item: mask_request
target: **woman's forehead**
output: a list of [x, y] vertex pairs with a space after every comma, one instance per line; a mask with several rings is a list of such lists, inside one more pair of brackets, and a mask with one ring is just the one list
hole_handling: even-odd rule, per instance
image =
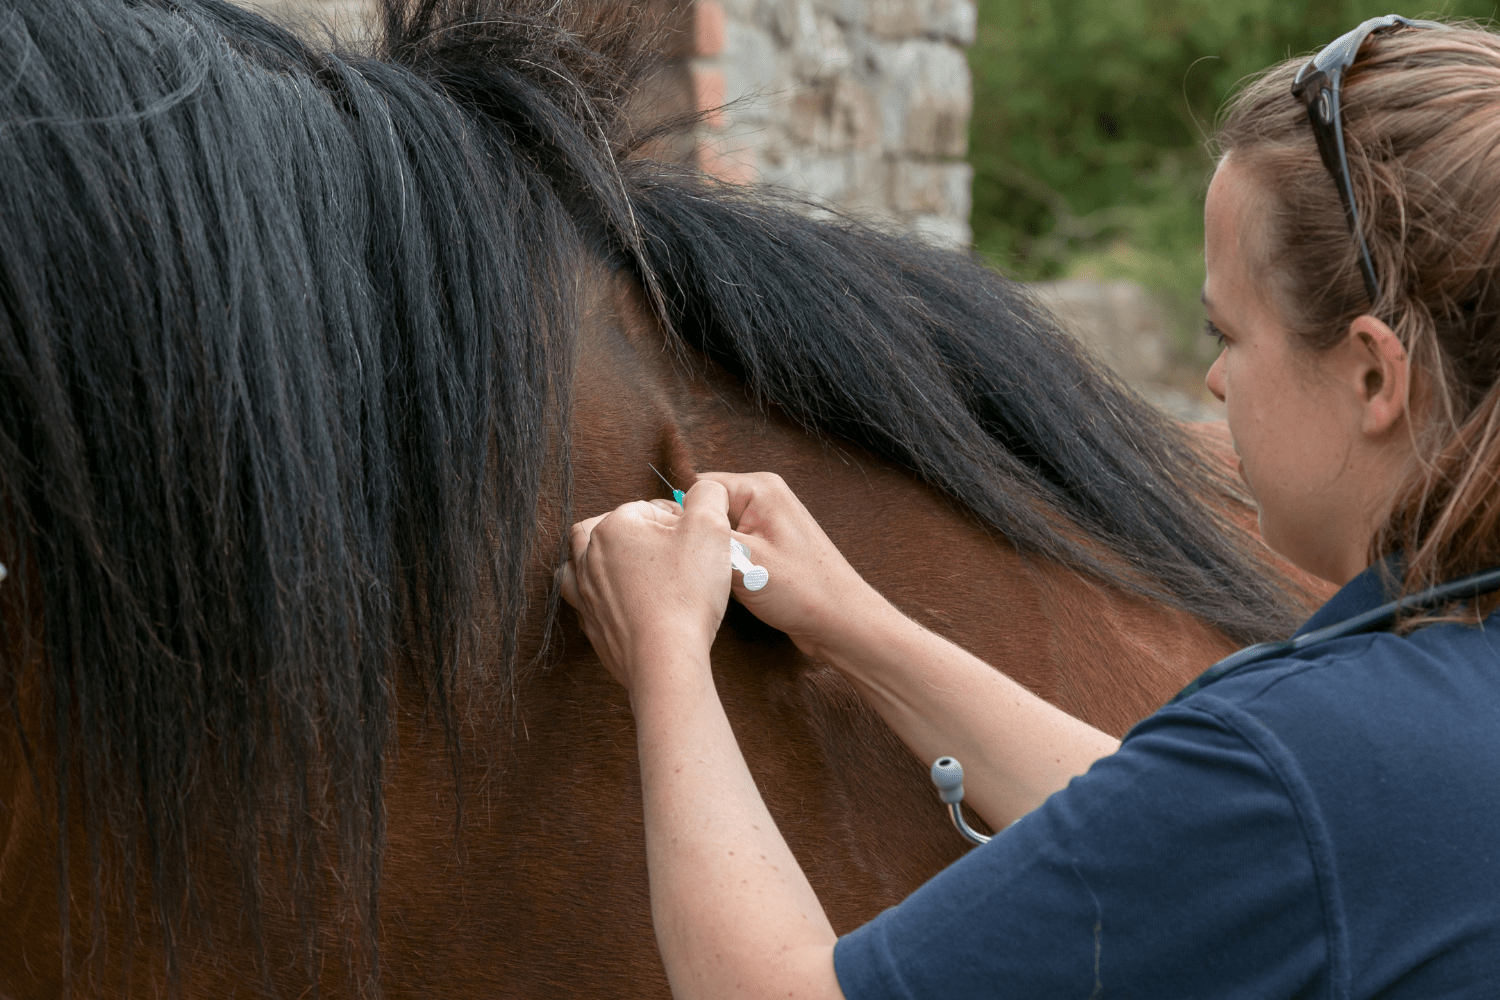
[[1227, 156], [1222, 159], [1211, 180], [1205, 205], [1206, 304], [1222, 305], [1224, 298], [1238, 292], [1269, 278], [1267, 251], [1268, 224], [1273, 214], [1267, 193], [1252, 171], [1245, 169]]

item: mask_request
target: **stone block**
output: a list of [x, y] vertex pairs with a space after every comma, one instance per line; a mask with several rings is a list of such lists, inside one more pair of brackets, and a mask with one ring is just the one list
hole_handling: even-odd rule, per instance
[[794, 76], [801, 81], [816, 81], [830, 78], [848, 68], [852, 58], [842, 30], [835, 18], [817, 10], [812, 0], [768, 0], [761, 9], [757, 24], [767, 30], [790, 59]]
[[782, 185], [815, 196], [818, 200], [836, 204], [848, 193], [850, 179], [848, 164], [840, 157], [812, 157], [802, 160], [796, 173], [787, 175]]
[[974, 44], [977, 34], [977, 3], [972, 0], [937, 0], [931, 6], [927, 22], [927, 33], [945, 39], [964, 47]]
[[901, 215], [931, 214], [967, 219], [969, 214], [973, 170], [967, 163], [950, 163], [900, 159], [891, 163], [886, 198], [891, 209]]
[[926, 34], [924, 10], [929, 4], [920, 0], [871, 0], [870, 29], [878, 35], [888, 38], [920, 37]]
[[848, 165], [849, 184], [838, 204], [841, 209], [863, 217], [874, 215], [891, 215], [887, 192], [890, 165], [877, 149], [849, 152], [845, 158]]
[[966, 249], [973, 243], [972, 230], [966, 219], [958, 219], [943, 215], [927, 214], [898, 219], [899, 229], [920, 237], [937, 246], [949, 249]]
[[[954, 160], [964, 154], [972, 98], [968, 69], [960, 48], [974, 40], [975, 0], [644, 0], [647, 20], [661, 16], [664, 33], [659, 65], [644, 81], [628, 112], [637, 124], [670, 118], [692, 111], [712, 112], [701, 126], [658, 139], [643, 155], [696, 164], [711, 175], [735, 184], [761, 179], [784, 186], [833, 211], [851, 212], [893, 231], [915, 232], [944, 245], [968, 244], [970, 168]], [[347, 43], [364, 46], [373, 35], [374, 0], [237, 0], [307, 34], [320, 35], [329, 26]]]
[[923, 40], [873, 47], [882, 78], [880, 94], [882, 142], [888, 154], [909, 154], [936, 158], [964, 156], [967, 145], [967, 129], [972, 107], [972, 87], [967, 62], [961, 50], [945, 43]]
[[[840, 155], [828, 156], [808, 149], [773, 160], [762, 158], [759, 171], [761, 181], [837, 211], [856, 215], [863, 218], [888, 217], [894, 219], [889, 210], [885, 193], [887, 166], [877, 151], [851, 151]], [[757, 149], [764, 154], [766, 146]]]
[[814, 0], [814, 5], [819, 12], [828, 15], [844, 27], [865, 27], [869, 24], [871, 13], [871, 0]]
[[869, 0], [869, 27], [872, 32], [886, 38], [901, 38], [924, 37], [949, 40], [965, 46], [973, 43], [977, 24], [977, 7], [974, 0]]
[[874, 94], [864, 85], [848, 74], [843, 74], [799, 91], [789, 101], [787, 132], [795, 141], [828, 152], [835, 152], [874, 147], [880, 139], [879, 114]]
[[1164, 313], [1145, 288], [1133, 282], [1121, 281], [1105, 283], [1081, 279], [1032, 284], [1040, 302], [1054, 312], [1063, 327], [1076, 336], [1098, 358], [1128, 381], [1137, 383], [1159, 381], [1167, 369], [1170, 327]]
[[312, 39], [330, 32], [344, 43], [359, 48], [367, 47], [373, 40], [377, 25], [375, 5], [372, 0], [234, 0], [238, 5], [250, 9], [307, 38]]
[[784, 65], [786, 61], [782, 51], [769, 31], [755, 24], [730, 18], [726, 20], [726, 44], [723, 54], [712, 63], [724, 72], [726, 100], [731, 102], [746, 101], [730, 112], [736, 120], [752, 120], [764, 116], [767, 100], [783, 97], [791, 91], [793, 82]]

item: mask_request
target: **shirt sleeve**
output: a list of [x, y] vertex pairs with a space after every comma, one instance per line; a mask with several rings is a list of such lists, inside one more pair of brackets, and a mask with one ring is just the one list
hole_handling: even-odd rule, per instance
[[1110, 756], [981, 848], [974, 849], [897, 906], [839, 940], [834, 953], [838, 980], [848, 1000], [992, 997], [1087, 998], [1294, 997], [1320, 995], [1326, 988], [1327, 941], [1314, 864], [1295, 805], [1278, 775], [1255, 748], [1212, 713], [1176, 705], [1147, 720]]

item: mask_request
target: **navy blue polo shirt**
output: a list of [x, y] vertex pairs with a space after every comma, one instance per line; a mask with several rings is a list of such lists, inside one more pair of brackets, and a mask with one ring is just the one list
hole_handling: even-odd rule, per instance
[[[1500, 619], [1497, 613], [1482, 626], [1428, 625], [1407, 637], [1378, 633], [1336, 640], [1244, 668], [1157, 712], [1132, 730], [1120, 748], [985, 845], [971, 851], [901, 903], [837, 942], [836, 973], [848, 999], [984, 997], [1031, 998], [1454, 998], [1500, 997]], [[1322, 628], [1379, 605], [1387, 598], [1369, 571], [1344, 586], [1300, 631]]]

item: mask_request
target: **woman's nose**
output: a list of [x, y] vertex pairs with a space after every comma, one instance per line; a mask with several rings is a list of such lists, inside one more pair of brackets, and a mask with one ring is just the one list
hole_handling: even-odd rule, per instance
[[1222, 349], [1205, 377], [1205, 386], [1215, 398], [1222, 403], [1226, 401], [1224, 364], [1225, 366], [1225, 350]]

